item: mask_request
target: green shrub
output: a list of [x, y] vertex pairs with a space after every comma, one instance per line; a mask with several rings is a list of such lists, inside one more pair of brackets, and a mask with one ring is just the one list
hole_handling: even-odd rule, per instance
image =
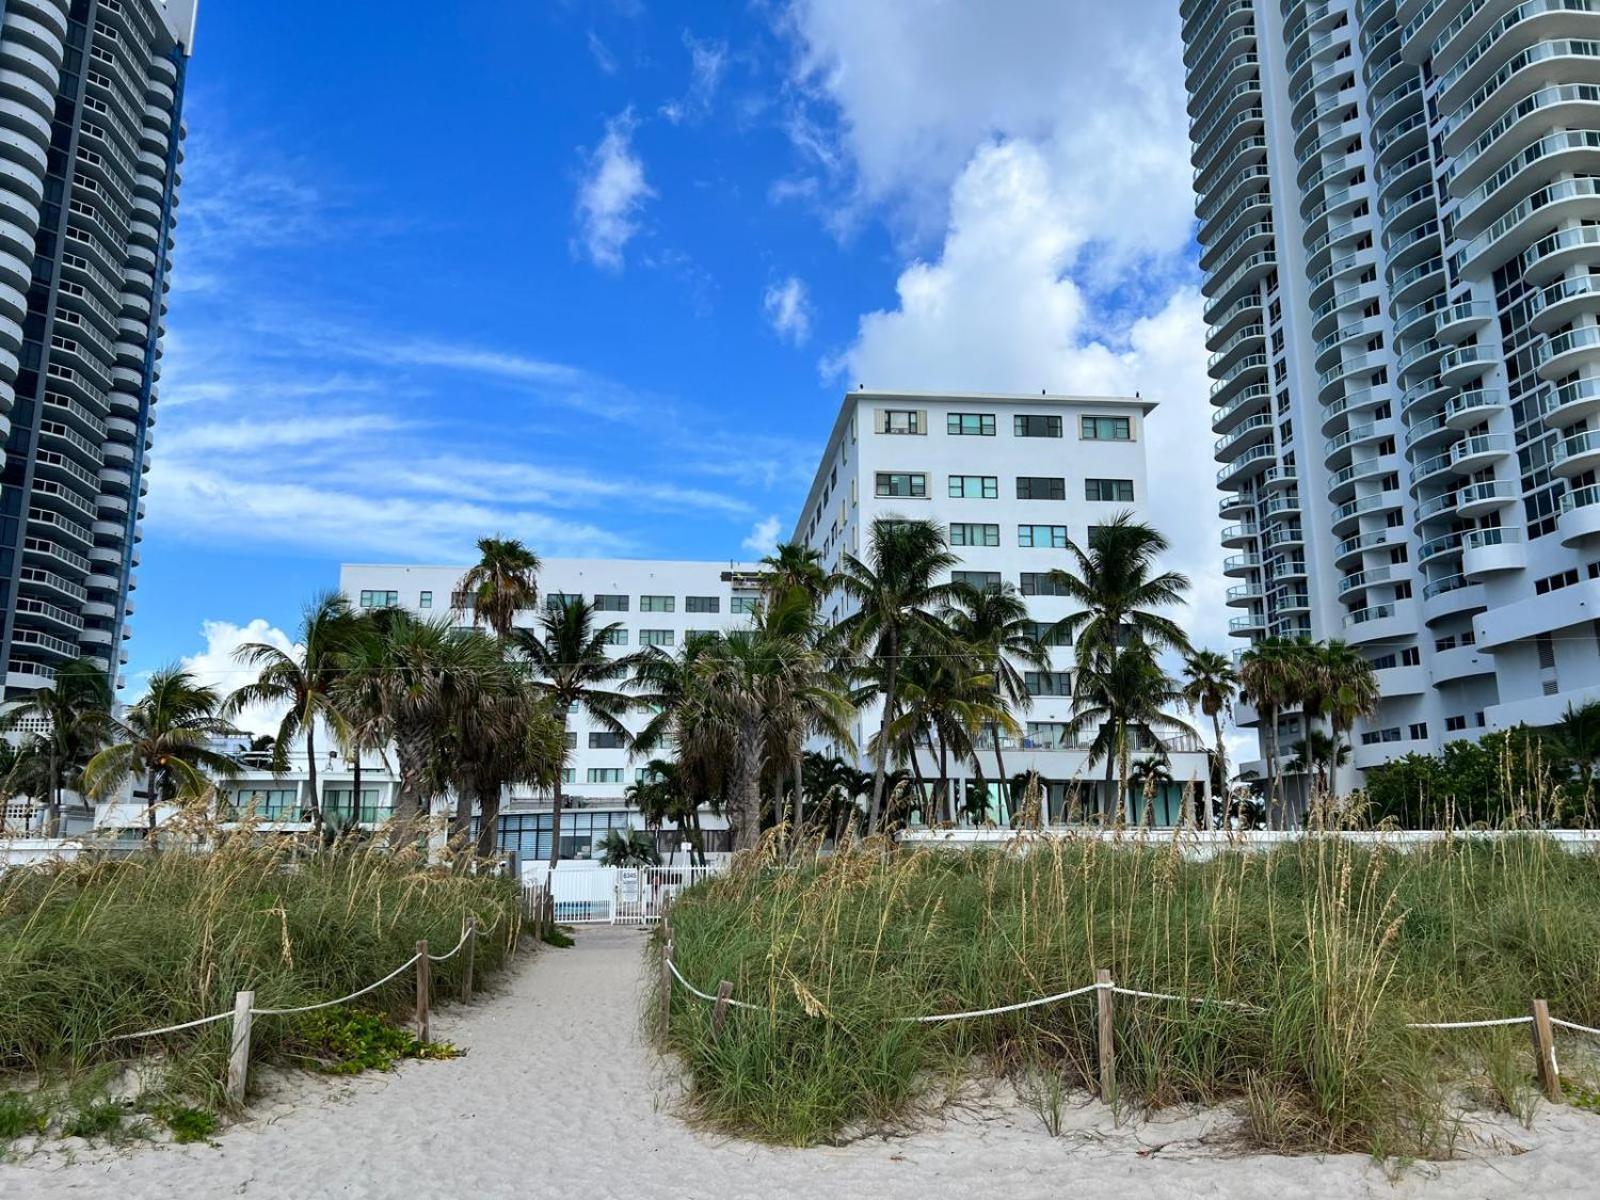
[[179, 1104], [159, 1105], [154, 1114], [172, 1131], [174, 1141], [182, 1144], [207, 1141], [217, 1132], [218, 1122], [216, 1114], [208, 1110]]
[[0, 1143], [8, 1142], [20, 1137], [45, 1133], [49, 1120], [49, 1108], [36, 1096], [12, 1090], [0, 1093]]
[[113, 1140], [122, 1133], [126, 1112], [121, 1104], [108, 1098], [100, 1097], [82, 1102], [67, 1116], [62, 1129], [63, 1136], [89, 1139], [102, 1138]]
[[303, 1046], [295, 1056], [315, 1069], [332, 1074], [354, 1074], [369, 1070], [389, 1071], [401, 1060], [409, 1058], [438, 1059], [456, 1057], [458, 1052], [450, 1043], [421, 1042], [412, 1033], [373, 1013], [338, 1007], [313, 1013], [302, 1019], [297, 1035]]

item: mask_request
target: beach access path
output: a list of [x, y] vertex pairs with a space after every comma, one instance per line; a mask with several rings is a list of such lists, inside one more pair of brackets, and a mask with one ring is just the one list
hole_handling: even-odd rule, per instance
[[767, 1147], [699, 1132], [675, 1115], [682, 1084], [641, 1038], [639, 1019], [645, 938], [638, 929], [580, 929], [576, 947], [523, 959], [501, 986], [469, 1007], [445, 1006], [434, 1013], [434, 1033], [467, 1051], [455, 1061], [409, 1062], [393, 1073], [339, 1082], [292, 1074], [278, 1077], [244, 1120], [213, 1144], [88, 1151], [70, 1162], [55, 1152], [0, 1166], [0, 1197], [33, 1200], [98, 1197], [138, 1200], [248, 1196], [254, 1200], [505, 1198], [772, 1200], [787, 1197], [868, 1197], [872, 1200], [924, 1200], [995, 1194], [1013, 1200], [1081, 1195], [1272, 1200], [1351, 1197], [1543, 1200], [1596, 1195], [1600, 1161], [1600, 1116], [1544, 1105], [1532, 1131], [1503, 1126], [1515, 1149], [1473, 1160], [1411, 1165], [1393, 1182], [1363, 1156], [1286, 1157], [1239, 1153], [1230, 1113], [1180, 1114], [1115, 1127], [1104, 1107], [1085, 1098], [1068, 1107], [1062, 1137], [1048, 1137], [1038, 1117], [999, 1084], [990, 1099], [961, 1104], [914, 1135], [802, 1150]]

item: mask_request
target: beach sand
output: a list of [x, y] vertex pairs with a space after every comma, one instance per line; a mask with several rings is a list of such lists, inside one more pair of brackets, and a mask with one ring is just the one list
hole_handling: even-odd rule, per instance
[[526, 960], [500, 990], [467, 1008], [446, 1007], [435, 1014], [435, 1033], [468, 1051], [460, 1060], [409, 1063], [393, 1073], [334, 1083], [295, 1074], [275, 1076], [246, 1121], [224, 1132], [216, 1144], [40, 1153], [0, 1168], [0, 1198], [103, 1197], [131, 1200], [226, 1197], [278, 1198], [624, 1197], [660, 1200], [829, 1196], [919, 1200], [987, 1194], [1018, 1200], [1078, 1194], [1242, 1200], [1357, 1197], [1523, 1200], [1600, 1196], [1600, 1116], [1543, 1105], [1531, 1132], [1508, 1122], [1487, 1127], [1506, 1140], [1504, 1151], [1452, 1162], [1411, 1165], [1393, 1181], [1363, 1156], [1287, 1157], [1238, 1153], [1234, 1120], [1226, 1111], [1169, 1115], [1116, 1128], [1102, 1106], [1082, 1099], [1069, 1107], [1062, 1136], [1048, 1137], [1038, 1117], [999, 1086], [990, 1099], [963, 1103], [909, 1137], [867, 1138], [839, 1148], [779, 1149], [698, 1133], [673, 1114], [679, 1083], [641, 1040], [638, 1028], [642, 933], [610, 928], [580, 931], [577, 947]]

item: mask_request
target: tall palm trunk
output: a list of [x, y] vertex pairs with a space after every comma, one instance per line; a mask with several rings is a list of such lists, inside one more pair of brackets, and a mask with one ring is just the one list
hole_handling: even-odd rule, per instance
[[319, 835], [322, 830], [322, 819], [321, 798], [318, 788], [318, 780], [315, 757], [315, 715], [306, 721], [306, 734], [305, 739], [308, 762], [308, 783], [311, 795], [310, 808], [312, 832]]
[[887, 729], [894, 718], [898, 697], [898, 638], [890, 635], [888, 648], [888, 664], [885, 678], [884, 707], [874, 759], [874, 776], [872, 797], [869, 809], [867, 831], [869, 836], [877, 832], [883, 804], [888, 747], [887, 740]]
[[1106, 755], [1105, 778], [1102, 794], [1103, 799], [1101, 816], [1103, 824], [1113, 816], [1114, 805], [1114, 774], [1116, 763], [1116, 756], [1109, 748]]
[[[980, 757], [975, 749], [972, 756], [972, 765], [975, 777], [975, 782], [979, 796], [983, 798], [986, 814], [988, 809], [988, 795], [987, 782], [983, 772]], [[961, 781], [957, 781], [961, 807], [965, 808], [968, 804], [968, 797], [967, 790]]]
[[151, 849], [155, 847], [157, 836], [157, 773], [156, 768], [152, 765], [147, 767], [146, 774], [147, 798], [147, 839]]
[[496, 854], [498, 835], [498, 819], [501, 801], [501, 782], [496, 780], [478, 786], [479, 823], [475, 843], [475, 855], [481, 859], [491, 858]]
[[931, 824], [928, 818], [928, 809], [930, 801], [917, 752], [915, 741], [913, 740], [909, 755], [911, 768], [916, 788], [917, 810], [923, 813], [924, 821]]
[[[1218, 774], [1220, 778], [1222, 792], [1226, 797], [1228, 776], [1226, 751], [1220, 721], [1220, 709], [1212, 715], [1217, 752]], [[1208, 832], [1216, 829], [1215, 809], [1215, 798], [1211, 796], [1211, 780], [1207, 779], [1205, 827]]]
[[1120, 730], [1119, 737], [1119, 818], [1134, 824], [1134, 815], [1131, 809], [1132, 801], [1129, 794], [1130, 760], [1130, 751], [1127, 726], [1124, 722]]
[[733, 847], [735, 851], [754, 848], [758, 844], [760, 833], [760, 781], [763, 737], [760, 722], [756, 720], [745, 720], [737, 731], [734, 771], [734, 797], [735, 813]]
[[1001, 729], [996, 721], [990, 725], [990, 729], [997, 769], [997, 778], [1004, 794], [1006, 786], [1007, 775], [1005, 769], [1001, 744]]
[[1274, 814], [1278, 799], [1279, 783], [1279, 741], [1277, 711], [1274, 705], [1268, 709], [1269, 729], [1268, 752], [1269, 788], [1267, 803], [1266, 822], [1268, 830], [1274, 829]]
[[938, 765], [938, 778], [936, 787], [937, 805], [942, 810], [953, 810], [948, 779], [947, 744], [941, 733], [938, 739], [937, 749], [934, 743], [934, 728], [930, 725], [928, 732], [931, 765], [936, 757]]
[[359, 832], [361, 823], [362, 777], [361, 750], [358, 745], [354, 750], [353, 759], [352, 798], [351, 802], [352, 808], [351, 823], [353, 831]]
[[794, 825], [797, 839], [803, 836], [805, 813], [803, 782], [803, 752], [797, 750], [793, 759], [794, 801]]

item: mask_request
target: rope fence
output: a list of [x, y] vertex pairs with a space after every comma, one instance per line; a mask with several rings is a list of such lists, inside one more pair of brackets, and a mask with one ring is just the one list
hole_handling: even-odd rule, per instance
[[284, 1008], [255, 1008], [253, 991], [236, 992], [234, 1009], [177, 1024], [104, 1038], [102, 1044], [150, 1038], [196, 1028], [231, 1018], [234, 1024], [226, 1091], [229, 1102], [236, 1105], [243, 1101], [247, 1077], [251, 1026], [254, 1018], [297, 1015], [345, 1004], [376, 991], [414, 967], [417, 975], [416, 1000], [418, 1041], [429, 1042], [429, 1011], [432, 963], [448, 961], [465, 950], [466, 960], [461, 987], [461, 1001], [470, 1002], [473, 991], [476, 944], [480, 938], [492, 935], [505, 917], [503, 911], [487, 929], [479, 929], [477, 916], [469, 914], [464, 918], [462, 936], [450, 951], [437, 955], [429, 953], [427, 939], [418, 940], [415, 954], [385, 976], [343, 997], [300, 1006]]
[[[892, 1018], [897, 1023], [936, 1024], [995, 1016], [1050, 1005], [1094, 993], [1098, 998], [1098, 1012], [1101, 1094], [1110, 1104], [1116, 1096], [1112, 997], [1118, 997], [1230, 1008], [1251, 1015], [1267, 1016], [1270, 1010], [1241, 1001], [1209, 997], [1195, 997], [1127, 988], [1113, 983], [1109, 971], [1101, 970], [1095, 982], [1063, 992], [988, 1008], [922, 1016], [900, 1016]], [[1538, 1077], [1549, 1100], [1559, 1101], [1561, 1094], [1552, 1027], [1600, 1037], [1600, 1029], [1550, 1016], [1546, 1000], [1535, 998], [1527, 1015], [1472, 1020], [1406, 1023], [1405, 1029], [1447, 1031], [1531, 1025]], [[719, 1035], [728, 1007], [762, 1012], [767, 1007], [731, 998], [732, 982], [723, 979], [715, 996], [696, 987], [678, 970], [668, 921], [669, 936], [662, 950], [661, 1020], [664, 1033], [670, 1021], [670, 994], [673, 979], [697, 999], [713, 1004], [713, 1038]], [[808, 1015], [815, 1017], [822, 1013], [807, 1006]]]

